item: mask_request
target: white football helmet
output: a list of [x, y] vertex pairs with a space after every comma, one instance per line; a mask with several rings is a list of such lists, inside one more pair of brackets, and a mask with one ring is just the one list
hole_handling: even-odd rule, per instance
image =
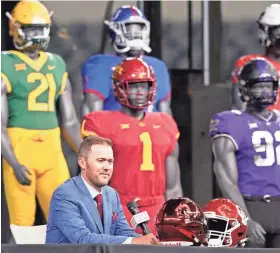
[[267, 7], [266, 8], [264, 12], [262, 12], [257, 22], [259, 25], [259, 33], [258, 35], [261, 45], [265, 47], [270, 47], [268, 46], [274, 45], [276, 40], [280, 39], [280, 4], [272, 4]]
[[150, 22], [146, 18], [142, 12], [136, 6], [125, 5], [116, 10], [110, 21], [105, 20], [104, 22], [109, 28], [109, 32], [112, 42], [113, 47], [117, 53], [126, 53], [131, 50], [143, 50], [150, 54], [151, 48], [149, 47], [150, 41]]

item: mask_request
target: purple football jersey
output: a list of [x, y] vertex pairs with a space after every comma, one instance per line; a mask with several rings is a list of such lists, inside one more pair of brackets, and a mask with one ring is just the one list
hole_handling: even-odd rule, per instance
[[209, 133], [212, 138], [216, 138], [220, 136], [225, 136], [231, 139], [236, 148], [236, 158], [239, 174], [238, 183], [240, 192], [244, 195], [263, 196], [267, 194], [273, 196], [280, 196], [280, 116], [278, 115], [276, 120], [266, 121], [247, 113], [234, 110], [230, 111], [226, 111], [216, 114], [212, 119], [210, 125]]

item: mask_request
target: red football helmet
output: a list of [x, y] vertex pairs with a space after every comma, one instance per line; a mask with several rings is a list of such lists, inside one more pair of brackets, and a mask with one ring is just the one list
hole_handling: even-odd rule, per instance
[[247, 221], [248, 219], [243, 211], [240, 207], [230, 200], [222, 198], [211, 200], [202, 208], [207, 221], [207, 239], [208, 247], [244, 247], [247, 240], [247, 229], [248, 231]]
[[[113, 87], [116, 98], [121, 105], [131, 108], [136, 109], [143, 109], [147, 107], [153, 103], [155, 98], [156, 84], [156, 79], [152, 67], [150, 66], [140, 58], [127, 58], [122, 61], [119, 65], [115, 67], [113, 75]], [[133, 104], [129, 97], [132, 93], [130, 87], [133, 84], [138, 83], [142, 83], [147, 81], [148, 85], [148, 90], [145, 95], [147, 96], [146, 102], [142, 103], [137, 100], [137, 97], [144, 94], [138, 92], [134, 93], [136, 96], [136, 100]]]
[[206, 221], [203, 213], [200, 207], [195, 202], [188, 198], [182, 198], [169, 199], [163, 206], [157, 215], [156, 220], [156, 227], [161, 244], [167, 245], [186, 246], [198, 246], [206, 244]]

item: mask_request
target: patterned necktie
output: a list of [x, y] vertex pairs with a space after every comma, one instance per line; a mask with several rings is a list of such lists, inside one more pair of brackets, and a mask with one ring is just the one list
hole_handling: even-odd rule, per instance
[[102, 200], [102, 196], [103, 195], [99, 194], [95, 197], [95, 200], [97, 204], [97, 209], [100, 216], [100, 218], [103, 224], [103, 213]]

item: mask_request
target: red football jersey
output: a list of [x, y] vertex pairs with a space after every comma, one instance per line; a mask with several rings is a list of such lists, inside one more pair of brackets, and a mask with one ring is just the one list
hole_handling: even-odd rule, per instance
[[[280, 76], [280, 62], [277, 62], [270, 59], [266, 56], [261, 54], [249, 54], [251, 55], [246, 55], [241, 57], [236, 61], [234, 71], [233, 69], [232, 76], [232, 80], [233, 84], [239, 83], [238, 82], [238, 73], [239, 69], [243, 66], [249, 61], [258, 57], [261, 57], [266, 59], [272, 63], [278, 72], [279, 78]], [[280, 87], [279, 87], [277, 100], [275, 104], [269, 107], [270, 110], [276, 109], [280, 111]]]
[[135, 197], [143, 198], [160, 196], [164, 196], [166, 187], [166, 169], [165, 164], [166, 158], [173, 152], [179, 136], [179, 132], [176, 124], [172, 117], [164, 113], [153, 112], [147, 113], [143, 119], [139, 120], [118, 111], [96, 111], [85, 116], [82, 124], [81, 133], [83, 137], [96, 134], [98, 136], [111, 139], [113, 143], [114, 159], [114, 170], [110, 185], [117, 190], [120, 195], [130, 197], [132, 201]]

